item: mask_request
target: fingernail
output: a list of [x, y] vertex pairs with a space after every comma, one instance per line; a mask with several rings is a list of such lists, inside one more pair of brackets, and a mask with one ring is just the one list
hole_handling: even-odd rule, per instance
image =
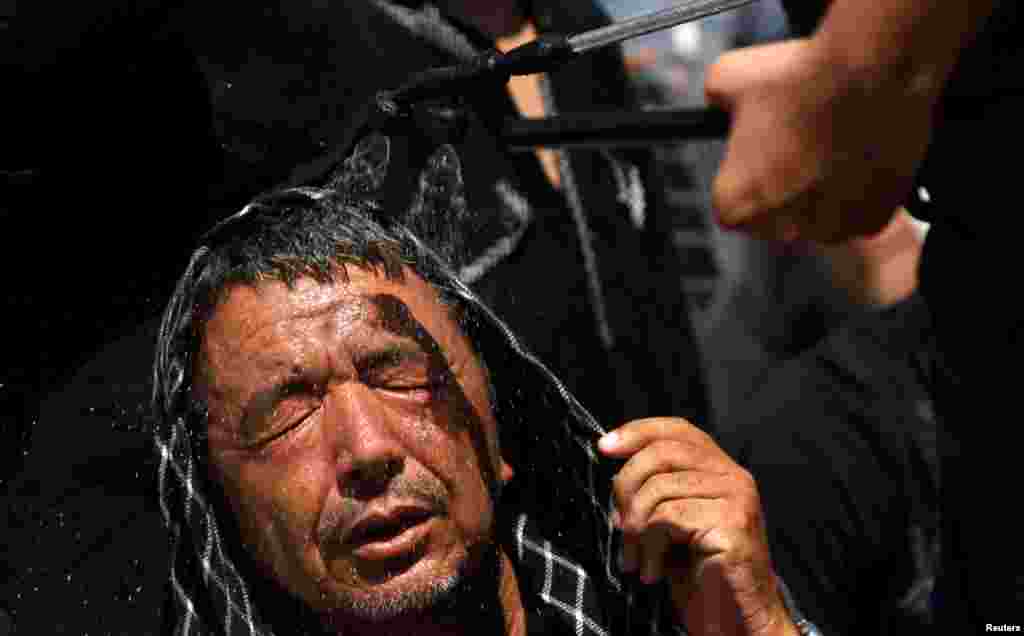
[[620, 435], [616, 432], [611, 432], [601, 437], [598, 443], [601, 450], [606, 451], [613, 450], [618, 444], [620, 440]]
[[621, 529], [621, 516], [617, 510], [613, 510], [611, 514], [611, 522], [614, 527]]

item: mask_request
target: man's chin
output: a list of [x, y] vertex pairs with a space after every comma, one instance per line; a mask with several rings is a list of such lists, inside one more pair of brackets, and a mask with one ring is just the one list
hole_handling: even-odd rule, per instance
[[399, 618], [403, 615], [428, 612], [436, 606], [451, 603], [450, 595], [459, 587], [463, 568], [448, 566], [418, 554], [417, 558], [401, 559], [378, 563], [340, 562], [329, 566], [333, 581], [322, 589], [321, 607], [332, 615], [360, 620], [383, 621]]
[[[346, 621], [381, 622], [400, 620], [405, 617], [421, 619], [426, 615], [451, 618], [459, 613], [459, 606], [468, 602], [474, 604], [479, 611], [479, 601], [493, 603], [497, 601], [497, 587], [500, 567], [497, 552], [491, 544], [479, 560], [464, 556], [453, 563], [424, 556], [409, 563], [373, 564], [369, 567], [362, 563], [339, 563], [331, 568], [337, 587], [329, 591], [324, 590], [322, 608], [329, 617], [329, 623], [342, 624]], [[341, 581], [352, 581], [356, 585], [340, 585]]]

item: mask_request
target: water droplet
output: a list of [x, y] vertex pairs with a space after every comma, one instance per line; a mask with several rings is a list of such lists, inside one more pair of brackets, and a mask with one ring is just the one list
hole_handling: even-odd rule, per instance
[[136, 596], [140, 593], [142, 589], [142, 585], [138, 585], [132, 591], [127, 594], [126, 600], [130, 603], [135, 602]]

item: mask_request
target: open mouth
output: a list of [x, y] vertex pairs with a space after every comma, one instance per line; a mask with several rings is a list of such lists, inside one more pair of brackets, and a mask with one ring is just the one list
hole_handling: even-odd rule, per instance
[[358, 544], [389, 540], [399, 535], [408, 529], [424, 521], [431, 516], [429, 512], [423, 511], [412, 511], [388, 517], [371, 517], [358, 524], [354, 529], [349, 539], [349, 543]]
[[387, 514], [372, 514], [360, 521], [353, 529], [347, 541], [357, 557], [368, 559], [394, 558], [410, 552], [418, 546], [425, 537], [428, 530], [427, 523], [434, 515], [428, 510], [407, 508], [392, 511]]

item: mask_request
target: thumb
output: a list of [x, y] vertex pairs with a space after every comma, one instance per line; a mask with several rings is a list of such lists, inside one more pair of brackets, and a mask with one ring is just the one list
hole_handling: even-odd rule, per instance
[[794, 38], [789, 40], [745, 47], [724, 53], [706, 69], [704, 91], [709, 104], [732, 110], [744, 94], [753, 91], [785, 74], [794, 70], [794, 64], [807, 52], [810, 41], [805, 38]]
[[744, 85], [743, 61], [745, 52], [740, 50], [725, 53], [706, 69], [704, 87], [705, 98], [709, 105], [720, 107], [728, 111], [732, 110], [737, 100], [738, 94]]

